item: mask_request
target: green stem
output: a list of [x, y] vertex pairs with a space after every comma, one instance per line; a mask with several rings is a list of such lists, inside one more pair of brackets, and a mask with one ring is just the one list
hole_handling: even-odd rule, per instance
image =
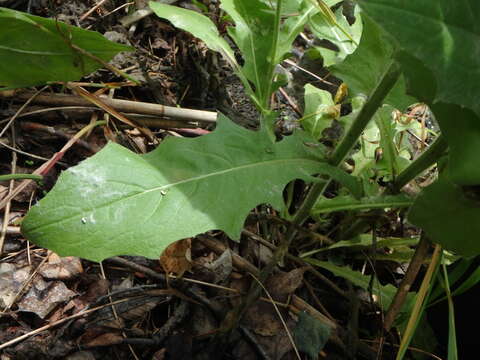
[[37, 181], [42, 181], [44, 176], [32, 174], [7, 174], [5, 175], [0, 175], [0, 181], [4, 181], [22, 179], [29, 179]]
[[272, 46], [270, 54], [269, 53], [270, 58], [269, 63], [270, 63], [267, 86], [266, 92], [262, 96], [262, 104], [266, 110], [271, 108], [268, 106], [272, 90], [273, 83], [274, 83], [273, 79], [277, 62], [277, 51], [280, 33], [281, 20], [281, 16], [282, 0], [277, 0], [276, 12], [275, 17], [274, 33]]
[[275, 69], [277, 64], [277, 55], [281, 23], [281, 18], [282, 0], [277, 0], [277, 4], [276, 8], [274, 30], [273, 40], [269, 57], [269, 65], [268, 74], [265, 91], [262, 91], [263, 86], [261, 84], [259, 90], [261, 118], [260, 120], [262, 127], [272, 142], [276, 140], [274, 129], [275, 116], [270, 107], [270, 98], [272, 94], [272, 89], [274, 82]]
[[358, 140], [358, 139], [369, 122], [380, 106], [382, 105], [385, 98], [397, 81], [401, 73], [399, 65], [393, 60], [381, 80], [377, 85], [372, 94], [360, 111], [347, 133], [336, 148], [329, 161], [331, 165], [338, 166], [349, 153]]
[[443, 136], [444, 135], [439, 135], [435, 141], [414, 161], [398, 175], [394, 182], [393, 187], [393, 192], [399, 192], [401, 188], [420, 174], [425, 170], [432, 165], [444, 154], [448, 147], [448, 145]]
[[[360, 111], [347, 133], [336, 148], [329, 160], [329, 163], [334, 166], [338, 166], [349, 153], [358, 140], [363, 131], [375, 113], [382, 104], [385, 98], [397, 81], [401, 73], [399, 65], [393, 60], [389, 67], [365, 104]], [[308, 217], [311, 209], [327, 186], [330, 180], [316, 183], [312, 187], [306, 198], [293, 218], [293, 223], [301, 225]]]

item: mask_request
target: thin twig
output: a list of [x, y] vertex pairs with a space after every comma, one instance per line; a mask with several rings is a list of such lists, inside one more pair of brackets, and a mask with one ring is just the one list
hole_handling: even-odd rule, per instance
[[101, 0], [96, 4], [79, 18], [79, 20], [80, 22], [84, 20], [96, 10], [108, 0]]
[[294, 62], [288, 59], [287, 58], [284, 62], [290, 65], [295, 67], [300, 70], [311, 76], [317, 80], [318, 80], [328, 85], [337, 87], [338, 85], [335, 84], [328, 81], [313, 73], [298, 65]]
[[[2, 146], [16, 153], [29, 157], [33, 158], [38, 160], [49, 161], [49, 159], [44, 157], [29, 153], [15, 148], [11, 146], [0, 141], [0, 146]], [[61, 165], [65, 166], [68, 165], [62, 162], [59, 162]]]
[[275, 310], [281, 321], [284, 327], [290, 342], [291, 342], [293, 348], [298, 359], [301, 360], [301, 356], [300, 355], [297, 347], [294, 341], [290, 331], [277, 306], [274, 300], [268, 291], [265, 287], [259, 280], [259, 279], [252, 274], [250, 274], [254, 279], [262, 288], [264, 290], [275, 309]]
[[5, 314], [11, 307], [19, 298], [27, 288], [33, 280], [34, 278], [37, 274], [40, 269], [47, 260], [48, 256], [42, 260], [42, 261], [35, 269], [30, 275], [27, 280], [25, 280], [20, 288], [17, 292], [14, 297], [4, 308], [0, 313], [0, 315]]
[[[96, 126], [105, 125], [105, 121], [97, 121], [96, 123], [90, 124], [84, 127], [63, 146], [61, 150], [53, 155], [50, 159], [35, 170], [32, 174], [41, 175], [45, 175], [64, 155], [67, 150], [80, 138], [91, 129]], [[26, 179], [19, 184], [11, 193], [0, 201], [0, 209], [2, 209], [6, 204], [9, 201], [28, 186], [34, 180]]]
[[107, 307], [113, 304], [116, 304], [124, 302], [129, 301], [129, 299], [121, 299], [112, 303], [99, 306], [88, 310], [82, 311], [78, 313], [64, 318], [36, 329], [25, 334], [15, 338], [0, 345], [0, 350], [8, 347], [18, 343], [28, 338], [33, 336], [69, 321], [89, 314]]
[[[431, 357], [436, 360], [443, 360], [442, 358], [434, 354], [429, 352], [415, 347], [409, 346], [408, 348], [410, 351], [419, 352], [419, 353], [424, 354]], [[381, 342], [377, 340], [365, 339], [359, 339], [364, 342], [377, 343], [381, 343]], [[388, 342], [384, 342], [383, 344], [389, 346], [398, 348], [400, 346], [397, 344], [393, 344]]]
[[[10, 211], [11, 203], [12, 202], [8, 201], [5, 207], [3, 221], [0, 234], [0, 257], [3, 253], [4, 242], [6, 237], [7, 232], [7, 228], [9, 224]], [[11, 170], [11, 174], [14, 174], [16, 171], [17, 160], [17, 156], [15, 152], [12, 152]], [[13, 191], [15, 180], [11, 178], [9, 185], [8, 191], [10, 195]], [[14, 133], [12, 130], [12, 136], [14, 142], [15, 140]]]
[[[110, 290], [108, 288], [107, 293], [109, 301], [109, 305], [111, 305], [112, 312], [116, 321], [119, 322], [119, 317], [111, 296]], [[139, 359], [134, 350], [131, 344], [127, 344], [130, 351], [135, 360], [139, 360]], [[103, 280], [107, 280], [102, 263], [101, 262], [99, 263], [101, 272], [101, 276]], [[125, 340], [127, 336], [124, 330], [122, 328], [121, 334], [122, 332], [122, 336]]]
[[[35, 92], [29, 92], [27, 96], [22, 99], [23, 100], [27, 100], [22, 105], [10, 119], [3, 129], [0, 132], [0, 139], [13, 122], [22, 112], [28, 105], [30, 103], [43, 91], [49, 86], [45, 86], [39, 90]], [[0, 91], [0, 97], [2, 97], [2, 93], [10, 93], [13, 91]]]
[[[342, 290], [336, 285], [326, 277], [309, 264], [302, 259], [291, 254], [287, 252], [285, 255], [285, 257], [293, 261], [299, 265], [307, 267], [307, 270], [318, 278], [333, 290], [339, 295], [346, 299], [350, 299], [346, 292]], [[243, 230], [242, 233], [247, 236], [259, 242], [263, 245], [269, 248], [274, 251], [277, 251], [277, 247], [264, 239], [258, 235], [251, 232], [247, 230]]]

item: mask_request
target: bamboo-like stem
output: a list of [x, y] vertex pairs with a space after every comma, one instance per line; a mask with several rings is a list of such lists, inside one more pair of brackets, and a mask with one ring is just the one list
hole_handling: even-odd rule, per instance
[[[103, 96], [99, 96], [103, 103], [120, 112], [150, 115], [162, 117], [167, 117], [173, 119], [194, 122], [211, 123], [215, 123], [217, 119], [217, 113], [213, 112], [172, 107], [157, 104], [134, 101], [114, 99], [109, 99]], [[79, 96], [63, 94], [42, 94], [35, 97], [31, 103], [62, 106], [87, 106], [91, 107], [92, 103]], [[22, 101], [30, 98], [34, 92], [24, 91], [0, 91], [0, 98], [12, 98], [16, 101]]]

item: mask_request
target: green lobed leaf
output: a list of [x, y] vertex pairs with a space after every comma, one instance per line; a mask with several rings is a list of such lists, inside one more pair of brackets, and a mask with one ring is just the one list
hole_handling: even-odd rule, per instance
[[[369, 96], [389, 66], [392, 60], [394, 49], [390, 40], [380, 27], [367, 17], [362, 17], [364, 24], [360, 43], [357, 49], [353, 54], [348, 56], [343, 63], [331, 67], [332, 73], [344, 81], [348, 86], [350, 96], [355, 96], [360, 95]], [[397, 83], [386, 97], [385, 103], [390, 105], [398, 109], [403, 110], [416, 101], [411, 97], [406, 95], [405, 81], [402, 75]]]
[[285, 21], [281, 21], [278, 28], [276, 21], [276, 6], [280, 3], [276, 1], [252, 0], [247, 1], [241, 0], [221, 0], [221, 7], [228, 13], [235, 23], [235, 27], [229, 27], [228, 32], [239, 48], [244, 60], [243, 72], [246, 76], [255, 86], [257, 97], [263, 107], [275, 89], [272, 85], [275, 66], [283, 60], [291, 49], [292, 44], [296, 37], [302, 30], [310, 15], [318, 10], [307, 0], [290, 0], [282, 1], [281, 15], [285, 17]]
[[434, 102], [436, 91], [436, 81], [434, 75], [424, 64], [424, 63], [402, 49], [395, 56], [401, 65], [404, 76], [406, 81], [407, 93], [415, 96], [420, 101], [430, 104]]
[[443, 248], [453, 251], [462, 256], [469, 257], [475, 256], [480, 254], [480, 242], [478, 238], [480, 231], [480, 195], [478, 190], [473, 189], [469, 191], [468, 187], [462, 187], [451, 181], [448, 167], [442, 173], [437, 181], [424, 189], [416, 199], [408, 214], [408, 220], [415, 225], [422, 228], [433, 242], [441, 244]]
[[[439, 0], [435, 1], [423, 0], [414, 1], [394, 0], [360, 0], [361, 8], [395, 39], [401, 49], [423, 62], [434, 74], [436, 81], [436, 88], [435, 101], [458, 104], [472, 109], [480, 116], [480, 103], [477, 98], [480, 91], [480, 24], [477, 19], [480, 12], [480, 2], [476, 0], [460, 0], [453, 2], [449, 0]], [[416, 68], [411, 75], [420, 74], [423, 70]], [[414, 68], [416, 64], [410, 63]]]
[[111, 42], [98, 33], [71, 26], [64, 23], [5, 8], [0, 8], [0, 69], [0, 86], [11, 88], [18, 88], [45, 84], [50, 81], [71, 81], [80, 79], [84, 75], [88, 74], [103, 66], [99, 63], [71, 48], [71, 43], [105, 61], [109, 60], [117, 53], [123, 51], [131, 51], [132, 47]]
[[258, 204], [267, 203], [278, 209], [282, 209], [284, 205], [282, 193], [285, 185], [295, 178], [311, 180], [311, 175], [337, 169], [324, 162], [323, 150], [319, 147], [307, 146], [313, 139], [301, 130], [275, 144], [262, 132], [254, 132], [240, 127], [220, 115], [217, 129], [213, 133], [195, 139], [167, 138], [156, 150], [144, 155], [138, 155], [118, 145], [110, 143], [99, 153], [62, 173], [56, 185], [39, 204], [32, 208], [22, 223], [22, 232], [29, 240], [63, 255], [74, 255], [97, 261], [119, 254], [140, 255], [155, 259], [172, 242], [214, 229], [224, 230], [231, 238], [238, 239], [248, 212]]

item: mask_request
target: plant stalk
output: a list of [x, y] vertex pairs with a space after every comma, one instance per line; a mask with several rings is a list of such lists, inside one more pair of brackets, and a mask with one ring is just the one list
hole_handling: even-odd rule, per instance
[[[371, 95], [355, 119], [347, 133], [336, 148], [329, 160], [329, 163], [334, 166], [338, 166], [349, 153], [356, 143], [365, 128], [375, 113], [382, 104], [384, 100], [397, 81], [401, 73], [399, 65], [393, 60], [390, 65]], [[306, 198], [295, 215], [292, 222], [300, 226], [308, 217], [313, 206], [319, 197], [324, 191], [330, 180], [314, 184], [308, 194]]]
[[281, 19], [282, 0], [277, 0], [277, 3], [275, 17], [274, 32], [273, 41], [270, 55], [270, 65], [267, 88], [265, 93], [261, 95], [262, 106], [265, 109], [271, 109], [268, 105], [272, 91], [274, 72], [275, 74], [275, 68], [277, 64], [277, 51], [280, 33]]
[[[377, 110], [382, 104], [384, 99], [393, 87], [400, 76], [400, 67], [396, 62], [392, 62], [360, 112], [347, 133], [331, 157], [329, 163], [335, 166], [339, 165], [353, 147], [364, 129]], [[229, 315], [222, 325], [222, 329], [224, 333], [229, 334], [234, 329], [248, 307], [260, 296], [261, 289], [255, 281], [251, 286], [241, 305], [231, 311]], [[272, 259], [262, 270], [259, 275], [259, 281], [263, 282], [268, 278], [279, 261], [283, 259], [287, 252], [291, 242], [294, 238], [297, 232], [294, 226], [290, 226], [287, 232], [274, 253]], [[292, 222], [295, 225], [302, 225], [305, 220], [309, 217], [310, 211], [317, 199], [323, 192], [330, 180], [325, 181], [314, 184], [300, 208], [293, 217]]]
[[384, 100], [397, 81], [401, 73], [401, 67], [394, 61], [392, 61], [383, 76], [381, 80], [377, 85], [372, 94], [360, 111], [347, 133], [336, 148], [329, 160], [330, 165], [338, 166], [349, 153], [356, 143], [367, 125], [380, 106], [382, 105]]

